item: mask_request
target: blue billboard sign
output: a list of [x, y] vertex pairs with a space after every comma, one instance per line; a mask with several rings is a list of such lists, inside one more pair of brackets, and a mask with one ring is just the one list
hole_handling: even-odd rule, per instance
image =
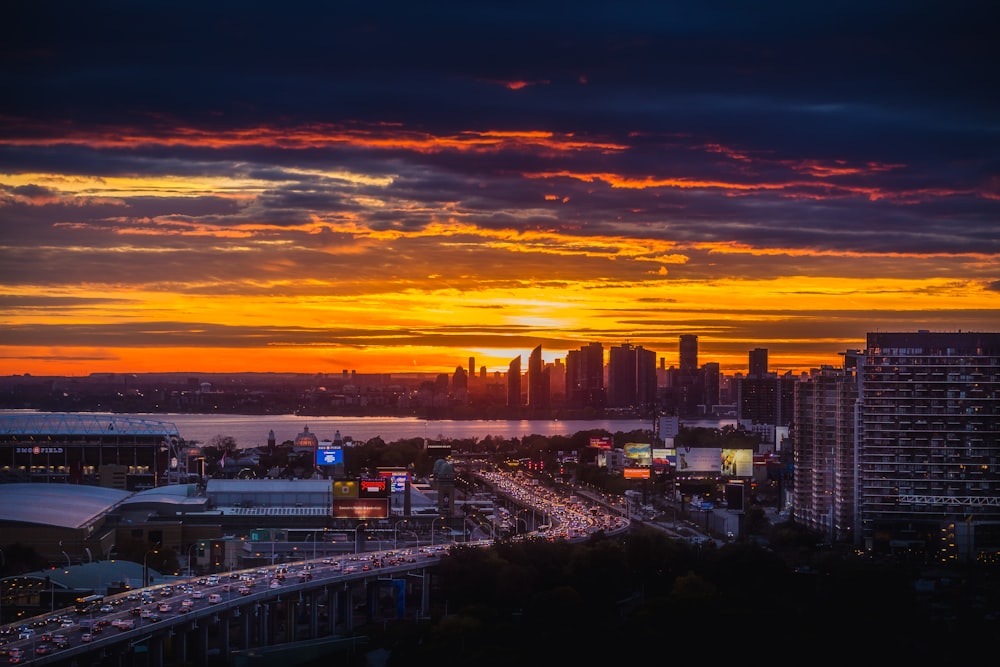
[[343, 463], [343, 452], [342, 448], [317, 448], [316, 453], [316, 465], [335, 465]]

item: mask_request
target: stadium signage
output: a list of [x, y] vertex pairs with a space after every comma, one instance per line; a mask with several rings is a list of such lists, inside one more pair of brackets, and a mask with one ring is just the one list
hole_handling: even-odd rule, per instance
[[60, 454], [64, 453], [64, 448], [60, 447], [47, 447], [36, 446], [32, 447], [16, 447], [15, 452], [19, 454], [30, 454], [34, 455], [45, 454]]

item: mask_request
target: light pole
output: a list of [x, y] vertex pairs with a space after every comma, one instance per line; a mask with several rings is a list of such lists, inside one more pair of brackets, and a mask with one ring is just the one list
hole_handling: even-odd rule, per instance
[[188, 577], [191, 577], [193, 573], [192, 563], [193, 559], [192, 551], [197, 545], [198, 547], [198, 542], [193, 542], [188, 549]]
[[403, 520], [396, 521], [394, 527], [394, 539], [393, 541], [394, 547], [392, 548], [397, 549], [398, 547], [398, 528], [400, 524], [408, 523], [408, 519], [401, 519]]
[[431, 546], [434, 546], [435, 542], [435, 532], [434, 523], [439, 520], [446, 520], [448, 517], [440, 516], [432, 520], [431, 528], [432, 526], [432, 533]]
[[354, 554], [358, 553], [358, 549], [359, 535], [358, 531], [362, 528], [367, 527], [367, 523], [359, 523], [354, 530], [355, 534], [354, 543]]
[[158, 549], [154, 547], [154, 549], [147, 551], [143, 559], [143, 579], [142, 588], [146, 588], [149, 584], [148, 567], [148, 555], [153, 554], [158, 554]]
[[529, 525], [526, 519], [518, 519], [521, 513], [527, 512], [532, 510], [528, 508], [523, 508], [517, 511], [514, 516], [514, 527], [515, 535], [517, 532], [517, 526], [519, 520], [524, 522], [525, 526], [525, 532], [529, 532]]
[[316, 558], [316, 537], [315, 533], [310, 533], [309, 535], [308, 533], [308, 537], [313, 543], [313, 555], [312, 557], [314, 561]]

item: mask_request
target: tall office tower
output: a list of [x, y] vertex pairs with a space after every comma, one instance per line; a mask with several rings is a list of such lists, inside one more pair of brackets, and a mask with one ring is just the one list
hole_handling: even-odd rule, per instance
[[702, 372], [704, 391], [704, 396], [703, 401], [706, 408], [706, 412], [711, 413], [716, 406], [720, 404], [720, 392], [721, 374], [719, 362], [710, 362], [703, 365]]
[[612, 347], [609, 352], [607, 393], [608, 399], [607, 406], [615, 408], [652, 408], [656, 401], [656, 356], [654, 352], [645, 349], [641, 346], [634, 347], [630, 344], [625, 343], [618, 347]]
[[472, 356], [470, 356], [468, 362], [468, 375], [470, 379], [475, 377], [475, 358]]
[[855, 499], [857, 463], [856, 459], [854, 414], [857, 401], [856, 354], [848, 353], [843, 368], [825, 367], [812, 371], [808, 377], [796, 383], [794, 389], [794, 414], [792, 430], [794, 476], [792, 493], [794, 518], [796, 522], [823, 535], [831, 542], [854, 542], [856, 533]]
[[549, 396], [551, 405], [561, 405], [565, 403], [566, 368], [561, 359], [557, 358], [550, 364], [547, 364], [545, 369], [549, 376]]
[[677, 414], [684, 417], [700, 416], [702, 412], [701, 406], [704, 398], [704, 381], [698, 366], [698, 335], [684, 334], [679, 337], [679, 364], [678, 373], [672, 391], [672, 405]]
[[518, 356], [510, 361], [507, 373], [507, 401], [506, 405], [510, 408], [520, 408], [522, 404], [521, 397], [521, 357]]
[[534, 410], [547, 410], [550, 406], [550, 398], [549, 375], [546, 371], [542, 358], [542, 348], [539, 344], [529, 355], [527, 376], [528, 386], [527, 401], [528, 407]]
[[609, 351], [607, 392], [607, 406], [611, 408], [627, 408], [636, 405], [636, 355], [635, 350], [628, 342], [616, 347], [611, 347]]
[[577, 350], [568, 351], [566, 361], [566, 376], [565, 383], [566, 400], [569, 407], [580, 408], [588, 407], [599, 410], [605, 408], [604, 371], [604, 362], [603, 345], [599, 343], [592, 343]]
[[681, 375], [696, 376], [698, 372], [698, 335], [684, 334], [679, 336], [679, 371]]
[[636, 406], [646, 410], [652, 410], [657, 405], [657, 382], [656, 353], [650, 350], [646, 350], [641, 346], [636, 346]]
[[462, 399], [467, 398], [468, 388], [468, 375], [464, 367], [458, 366], [453, 374], [451, 383], [452, 389], [452, 394], [458, 398]]
[[755, 348], [749, 352], [749, 358], [748, 375], [762, 377], [768, 373], [768, 350], [765, 348]]
[[922, 331], [907, 333], [869, 333], [858, 367], [859, 397], [859, 499], [860, 531], [866, 547], [887, 548], [897, 544], [918, 545], [936, 544], [938, 560], [973, 560], [980, 551], [1000, 549], [1000, 475], [1000, 333], [941, 333]]

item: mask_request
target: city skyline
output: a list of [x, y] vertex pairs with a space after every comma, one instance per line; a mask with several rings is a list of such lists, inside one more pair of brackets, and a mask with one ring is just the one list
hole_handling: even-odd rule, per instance
[[997, 8], [983, 3], [908, 3], [904, 16], [893, 6], [812, 6], [786, 1], [725, 8], [631, 1], [581, 7], [453, 4], [308, 7], [308, 13], [251, 5], [233, 9], [185, 2], [114, 10], [46, 2], [18, 4], [10, 13], [11, 37], [0, 46], [0, 75], [8, 93], [0, 102], [0, 375], [83, 376], [99, 373], [449, 373], [470, 363], [496, 373], [539, 347], [547, 364], [591, 343], [640, 346], [677, 367], [679, 337], [697, 334], [699, 355], [726, 374], [747, 373], [749, 352], [765, 348], [769, 370], [780, 374], [837, 364], [872, 331], [995, 331], [1000, 320], [998, 102], [992, 88]]

